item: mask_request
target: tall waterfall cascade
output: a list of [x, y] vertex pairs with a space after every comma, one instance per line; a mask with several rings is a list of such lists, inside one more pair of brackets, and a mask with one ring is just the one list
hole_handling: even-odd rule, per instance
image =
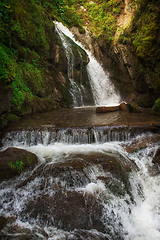
[[[90, 51], [86, 50], [84, 46], [79, 42], [75, 40], [74, 36], [62, 23], [56, 22], [55, 21], [56, 30], [58, 33], [62, 41], [66, 54], [68, 61], [68, 76], [70, 80], [71, 84], [71, 93], [74, 105], [75, 106], [77, 106], [76, 97], [76, 95], [78, 95], [83, 92], [81, 91], [83, 90], [79, 89], [75, 82], [73, 78], [73, 73], [72, 75], [74, 64], [74, 56], [72, 50], [68, 41], [67, 40], [66, 36], [73, 40], [76, 44], [86, 51], [86, 54], [87, 52], [89, 58], [89, 62], [87, 66], [88, 75], [90, 83], [92, 90], [94, 101], [96, 106], [114, 106], [119, 104], [120, 102], [120, 96], [118, 92], [116, 92], [114, 85], [111, 81], [108, 74], [104, 72], [103, 68], [102, 67], [98, 62], [92, 55]], [[81, 103], [83, 107], [83, 101]]]

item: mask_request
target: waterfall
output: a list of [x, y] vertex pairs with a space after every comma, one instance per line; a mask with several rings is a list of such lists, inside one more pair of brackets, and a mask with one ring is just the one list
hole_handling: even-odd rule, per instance
[[[120, 96], [118, 92], [116, 92], [115, 88], [109, 77], [110, 76], [106, 73], [105, 73], [102, 67], [98, 62], [92, 55], [90, 51], [86, 50], [85, 48], [80, 42], [76, 41], [72, 33], [61, 23], [55, 22], [56, 28], [57, 31], [61, 39], [66, 52], [66, 55], [68, 60], [69, 70], [70, 68], [68, 75], [70, 79], [71, 85], [71, 93], [74, 103], [74, 105], [77, 105], [76, 102], [76, 94], [81, 92], [78, 88], [75, 82], [72, 77], [73, 66], [74, 56], [71, 48], [67, 39], [67, 37], [68, 37], [73, 40], [76, 44], [86, 51], [86, 54], [87, 52], [89, 58], [89, 62], [87, 66], [88, 75], [93, 94], [94, 102], [96, 106], [114, 106], [119, 104], [120, 102]], [[79, 105], [80, 106], [84, 105], [82, 104], [84, 103], [80, 103], [83, 105]]]
[[[57, 27], [56, 26], [56, 30], [60, 37], [63, 44], [63, 46], [65, 50], [66, 55], [68, 64], [68, 78], [70, 81], [70, 93], [72, 97], [73, 102], [73, 106], [76, 107], [80, 106], [84, 106], [83, 95], [83, 87], [81, 83], [79, 87], [77, 83], [76, 83], [74, 79], [74, 75], [75, 59], [74, 54], [72, 50], [72, 46], [69, 40], [63, 32]], [[78, 51], [81, 61], [82, 64], [82, 57], [80, 51]]]

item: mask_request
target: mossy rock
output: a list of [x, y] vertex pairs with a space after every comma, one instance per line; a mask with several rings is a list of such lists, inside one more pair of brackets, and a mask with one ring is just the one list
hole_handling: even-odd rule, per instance
[[141, 110], [136, 102], [130, 102], [132, 103], [128, 103], [129, 112], [134, 113], [140, 113], [141, 111]]
[[156, 100], [152, 108], [152, 113], [157, 114], [155, 115], [160, 115], [160, 98]]
[[38, 163], [38, 157], [34, 154], [27, 151], [23, 149], [13, 148], [15, 147], [11, 147], [2, 152], [0, 152], [0, 182], [1, 182], [10, 178], [14, 177], [18, 175], [23, 171], [28, 168], [33, 167]]

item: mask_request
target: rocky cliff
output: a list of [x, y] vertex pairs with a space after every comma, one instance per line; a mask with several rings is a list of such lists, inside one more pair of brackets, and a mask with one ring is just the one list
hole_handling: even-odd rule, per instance
[[[160, 26], [158, 20], [159, 9], [158, 6], [159, 2], [143, 0], [135, 1], [130, 1], [126, 0], [124, 1], [109, 1], [105, 4], [102, 0], [103, 10], [98, 1], [93, 2], [85, 6], [85, 10], [87, 17], [86, 32], [82, 34], [79, 33], [77, 29], [73, 27], [72, 30], [76, 35], [92, 52], [110, 74], [110, 76], [117, 87], [121, 92], [122, 98], [127, 101], [131, 101], [133, 100], [137, 102], [139, 106], [146, 107], [152, 107], [155, 101], [160, 95], [159, 73], [160, 61], [158, 54], [159, 50], [158, 46], [160, 40], [159, 36]], [[115, 16], [115, 21], [107, 22], [109, 17], [112, 17]], [[112, 40], [109, 34], [113, 25], [114, 29], [112, 33]], [[100, 12], [99, 16], [94, 14], [97, 8]], [[97, 24], [108, 25], [108, 27], [102, 27]], [[105, 20], [106, 14], [108, 18]], [[95, 19], [90, 17], [95, 16]]]

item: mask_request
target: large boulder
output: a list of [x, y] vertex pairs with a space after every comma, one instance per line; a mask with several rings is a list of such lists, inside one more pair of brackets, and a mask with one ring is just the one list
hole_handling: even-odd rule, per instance
[[23, 149], [20, 149], [11, 147], [2, 152], [0, 152], [0, 182], [6, 179], [8, 179], [17, 175], [18, 175], [24, 170], [38, 163], [38, 157], [34, 154]]

